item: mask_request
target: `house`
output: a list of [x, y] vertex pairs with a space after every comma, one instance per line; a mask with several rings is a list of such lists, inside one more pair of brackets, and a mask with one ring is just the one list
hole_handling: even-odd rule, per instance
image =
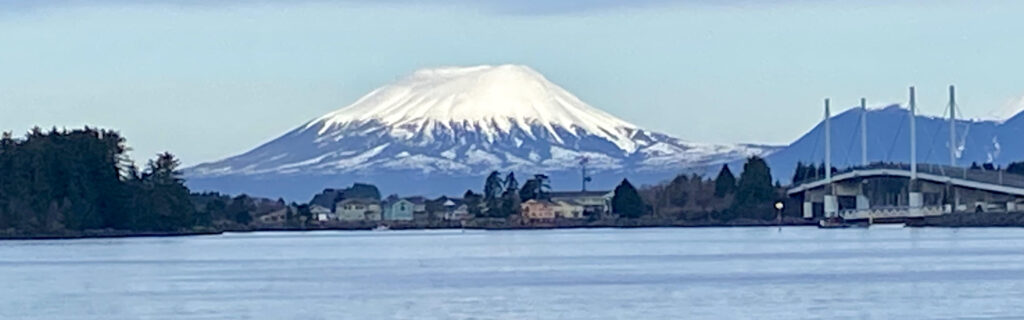
[[468, 206], [459, 199], [452, 198], [448, 198], [443, 204], [444, 211], [443, 214], [443, 220], [451, 221], [455, 221], [462, 220], [468, 217]]
[[614, 191], [571, 191], [567, 192], [564, 191], [560, 192], [550, 192], [550, 200], [556, 202], [561, 201], [565, 201], [584, 206], [584, 216], [605, 216], [611, 214], [611, 200], [614, 195]]
[[552, 209], [556, 218], [567, 219], [582, 219], [588, 217], [585, 213], [587, 207], [573, 200], [558, 200], [556, 201], [552, 201]]
[[414, 204], [413, 211], [413, 220], [420, 221], [426, 220], [429, 216], [426, 205], [428, 201], [425, 197], [421, 196], [416, 196], [412, 197], [408, 197], [403, 199], [410, 202]]
[[384, 202], [383, 215], [383, 220], [398, 221], [410, 221], [414, 219], [414, 215], [416, 204], [408, 200], [395, 197], [390, 197]]
[[330, 221], [338, 219], [337, 215], [328, 208], [317, 204], [312, 204], [309, 208], [313, 218], [313, 220], [318, 221]]
[[340, 200], [335, 206], [335, 214], [337, 214], [339, 220], [346, 221], [358, 221], [367, 220], [376, 221], [382, 219], [382, 208], [379, 201], [374, 199], [362, 198]]
[[259, 221], [263, 224], [280, 224], [286, 222], [288, 216], [288, 212], [293, 208], [287, 207], [280, 209], [261, 216], [259, 217]]
[[555, 220], [555, 214], [553, 202], [542, 200], [531, 199], [521, 204], [521, 215], [524, 222], [550, 222]]

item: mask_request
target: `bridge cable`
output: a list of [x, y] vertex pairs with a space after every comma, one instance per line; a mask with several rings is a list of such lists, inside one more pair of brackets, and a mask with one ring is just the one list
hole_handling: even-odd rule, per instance
[[844, 156], [844, 164], [847, 168], [852, 166], [850, 159], [850, 155], [852, 148], [854, 144], [854, 140], [858, 135], [861, 121], [861, 117], [858, 116], [856, 127], [854, 127], [858, 129], [853, 130], [848, 143], [848, 147]]
[[[959, 159], [961, 155], [960, 152], [960, 146], [964, 146], [964, 149], [966, 149], [966, 140], [970, 131], [970, 130], [973, 125], [973, 121], [966, 121], [966, 126], [965, 124], [964, 129], [962, 132], [962, 138], [958, 137], [959, 142], [957, 146], [956, 145], [957, 151], [957, 159]], [[960, 109], [958, 104], [954, 103], [954, 107], [961, 116], [964, 113]], [[992, 163], [996, 159], [992, 159]]]
[[[814, 137], [814, 141], [812, 144], [812, 151], [808, 162], [808, 166], [812, 164], [816, 165], [815, 160], [816, 153], [818, 149], [818, 143], [821, 139], [821, 135], [824, 135], [825, 130], [824, 129], [824, 125], [822, 125], [822, 129], [819, 135], [811, 135]], [[817, 181], [817, 170], [813, 170], [812, 175], [812, 181]], [[805, 177], [805, 181], [806, 179], [809, 177]]]
[[[927, 162], [929, 161], [930, 157], [934, 150], [934, 145], [938, 136], [938, 131], [940, 127], [936, 126], [932, 134], [932, 139], [928, 146], [928, 151], [926, 155], [923, 159]], [[941, 175], [945, 175], [944, 169], [945, 168], [939, 167]], [[941, 118], [945, 118], [949, 114], [947, 109]]]
[[885, 161], [886, 163], [890, 162], [891, 158], [897, 139], [902, 131], [904, 125], [909, 119], [910, 112], [908, 111], [902, 121], [899, 121], [899, 125], [897, 128], [896, 134], [893, 137], [888, 150], [886, 154]]

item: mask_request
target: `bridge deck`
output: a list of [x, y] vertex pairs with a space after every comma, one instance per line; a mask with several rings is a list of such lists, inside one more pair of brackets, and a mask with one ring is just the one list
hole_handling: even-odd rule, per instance
[[[1024, 196], [1024, 176], [1005, 173], [1001, 171], [992, 171], [936, 165], [918, 164], [918, 179], [940, 183], [949, 183], [961, 187], [1019, 196]], [[892, 164], [875, 164], [873, 165], [850, 168], [833, 174], [832, 181], [839, 182], [844, 180], [867, 177], [900, 177], [911, 178], [910, 165]], [[789, 189], [787, 193], [791, 195], [815, 188], [823, 187], [828, 182], [823, 179], [800, 183]]]

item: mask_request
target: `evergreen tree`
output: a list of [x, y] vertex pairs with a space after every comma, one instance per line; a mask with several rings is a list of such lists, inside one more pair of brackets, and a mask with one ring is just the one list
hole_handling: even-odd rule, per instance
[[304, 205], [299, 205], [296, 207], [297, 211], [298, 219], [303, 223], [312, 221], [313, 219], [313, 215], [310, 209], [309, 205], [303, 204]]
[[150, 198], [149, 205], [149, 214], [155, 215], [152, 220], [148, 220], [153, 224], [145, 227], [149, 229], [168, 231], [177, 230], [195, 225], [194, 215], [195, 209], [189, 198], [189, 191], [183, 184], [181, 173], [178, 169], [180, 162], [171, 154], [166, 152], [158, 155], [156, 159], [149, 161], [147, 171], [143, 174], [144, 192], [148, 193]]
[[230, 204], [228, 205], [227, 210], [229, 214], [236, 223], [243, 225], [247, 225], [251, 223], [253, 219], [251, 213], [255, 209], [251, 200], [248, 196], [243, 194], [233, 198]]
[[551, 189], [549, 181], [550, 180], [548, 176], [543, 174], [538, 174], [534, 176], [534, 180], [537, 181], [536, 186], [537, 186], [536, 193], [538, 199], [550, 200], [550, 193]]
[[484, 205], [483, 200], [483, 196], [475, 193], [471, 190], [467, 190], [463, 196], [463, 201], [467, 207], [468, 213], [474, 217], [483, 217], [484, 215], [482, 208]]
[[769, 167], [765, 161], [761, 158], [756, 156], [751, 156], [744, 165], [744, 169], [739, 179], [736, 196], [732, 210], [740, 216], [757, 219], [769, 220], [775, 217], [773, 205], [777, 197], [776, 191], [772, 185], [772, 179]]
[[612, 199], [612, 208], [613, 212], [627, 218], [637, 218], [643, 215], [645, 211], [645, 206], [636, 189], [628, 180], [624, 179], [615, 189], [613, 198]]
[[1024, 175], [1024, 162], [1013, 162], [1008, 165], [1005, 169], [1007, 173], [1022, 175]]
[[335, 199], [335, 202], [345, 199], [366, 199], [381, 200], [381, 195], [379, 189], [375, 185], [363, 183], [354, 183], [353, 186], [346, 189], [341, 192], [340, 199]]
[[520, 200], [525, 201], [536, 199], [539, 200], [549, 200], [550, 187], [548, 181], [548, 176], [542, 174], [538, 174], [525, 182], [519, 192]]
[[795, 184], [802, 182], [807, 178], [808, 168], [802, 161], [798, 161], [791, 181]]
[[513, 172], [510, 171], [510, 172], [507, 176], [504, 181], [505, 183], [505, 191], [507, 192], [510, 190], [518, 192], [519, 188], [519, 184]]
[[495, 199], [499, 198], [504, 189], [504, 180], [503, 182], [498, 171], [492, 171], [486, 179], [484, 189], [484, 194], [483, 194], [486, 199]]
[[522, 186], [518, 192], [519, 198], [523, 201], [527, 201], [531, 200], [536, 199], [538, 194], [537, 190], [538, 188], [536, 180], [532, 179], [528, 179]]
[[[492, 171], [485, 181], [484, 192], [484, 199], [483, 199], [487, 215], [492, 216], [502, 216], [499, 214], [501, 203], [501, 198], [504, 188], [504, 182], [500, 177], [500, 173], [497, 171]], [[514, 180], [514, 176], [510, 173], [509, 177]]]
[[510, 172], [509, 176], [506, 179], [506, 189], [502, 195], [501, 208], [499, 211], [499, 215], [493, 215], [491, 216], [506, 218], [510, 216], [515, 216], [520, 214], [521, 209], [520, 207], [522, 200], [519, 195], [518, 182], [515, 178], [513, 173]]
[[727, 195], [734, 193], [736, 188], [736, 179], [734, 175], [729, 168], [727, 164], [723, 165], [723, 166], [715, 180], [715, 189], [714, 193], [715, 197], [721, 198]]
[[148, 161], [148, 172], [143, 175], [148, 182], [159, 185], [164, 185], [179, 184], [184, 181], [180, 178], [181, 172], [176, 169], [180, 166], [180, 161], [176, 159], [173, 155], [168, 152], [163, 152], [165, 153], [158, 154], [156, 159]]
[[514, 172], [510, 172], [505, 179], [505, 191], [502, 193], [500, 209], [493, 214], [489, 215], [492, 217], [506, 218], [512, 216], [519, 215], [520, 211], [520, 205], [522, 201], [519, 195], [519, 183], [515, 177]]

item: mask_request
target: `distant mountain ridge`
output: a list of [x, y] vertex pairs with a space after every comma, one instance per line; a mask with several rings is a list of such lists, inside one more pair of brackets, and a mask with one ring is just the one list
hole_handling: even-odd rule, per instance
[[[1019, 113], [1009, 118], [1001, 120], [956, 120], [958, 158], [958, 166], [968, 166], [972, 163], [991, 163], [1001, 166], [1017, 161], [1024, 161], [1024, 113]], [[867, 127], [868, 161], [897, 162], [909, 163], [910, 153], [909, 110], [896, 104], [880, 109], [867, 109]], [[790, 182], [797, 162], [820, 164], [824, 162], [824, 125], [823, 121], [789, 145], [770, 154], [766, 158], [772, 170], [773, 177], [784, 184]], [[860, 164], [861, 155], [860, 120], [861, 108], [852, 108], [832, 117], [832, 156], [833, 166], [841, 168]], [[919, 163], [949, 164], [949, 119], [918, 114], [916, 118], [918, 158]], [[742, 169], [742, 163], [734, 162], [729, 165], [736, 169]], [[707, 174], [717, 168], [705, 168]]]
[[514, 171], [523, 179], [537, 173], [549, 174], [554, 188], [576, 190], [581, 185], [580, 160], [587, 157], [593, 188], [609, 189], [626, 176], [638, 184], [667, 180], [685, 170], [719, 164], [754, 155], [765, 155], [777, 149], [770, 146], [691, 143], [662, 133], [649, 131], [590, 106], [528, 67], [515, 65], [458, 67], [420, 70], [405, 78], [372, 91], [352, 104], [306, 123], [276, 139], [240, 155], [186, 169], [187, 184], [194, 189], [305, 199], [324, 188], [349, 185], [353, 182], [374, 183], [385, 193], [436, 195], [440, 194], [459, 195], [469, 188], [479, 189], [485, 176], [492, 170]]

